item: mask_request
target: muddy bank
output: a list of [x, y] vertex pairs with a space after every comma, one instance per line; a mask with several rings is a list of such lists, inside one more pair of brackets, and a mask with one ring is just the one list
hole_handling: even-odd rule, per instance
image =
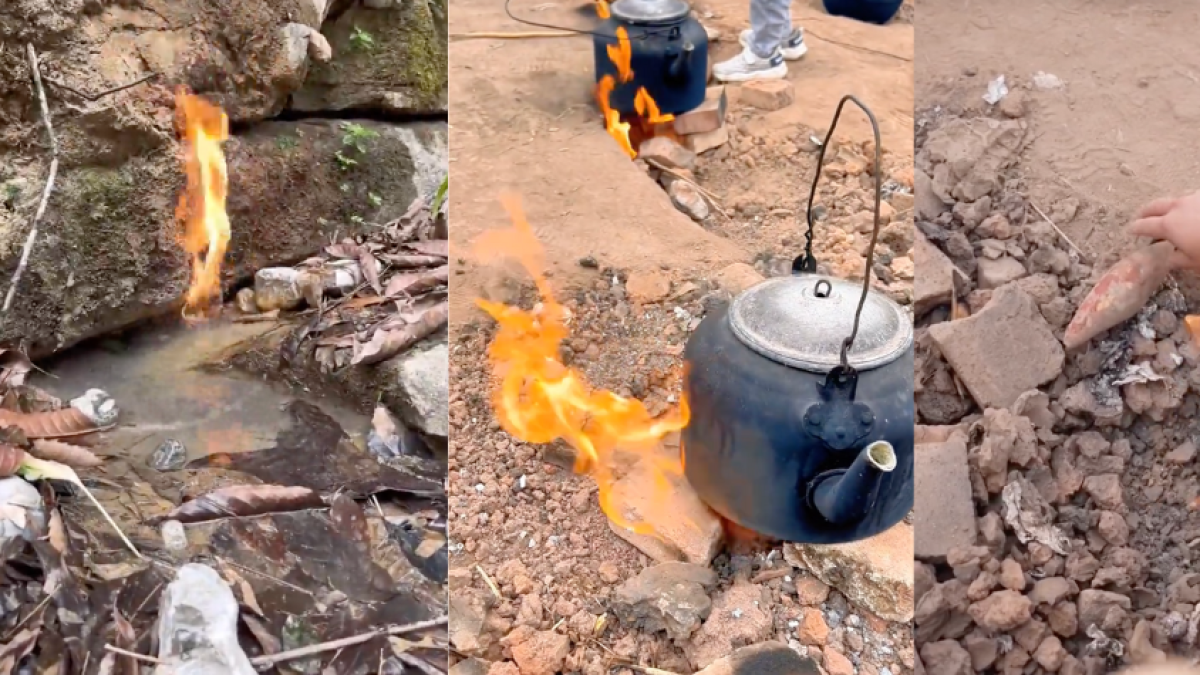
[[[234, 125], [234, 138], [227, 145], [233, 239], [224, 277], [226, 288], [246, 279], [259, 266], [302, 259], [335, 235], [353, 234], [400, 216], [416, 196], [434, 191], [446, 168], [445, 88], [444, 3], [368, 8], [352, 3], [271, 3], [197, 0], [185, 3], [92, 3], [58, 11], [14, 7], [0, 10], [0, 34], [10, 41], [0, 55], [0, 180], [4, 201], [0, 214], [0, 278], [9, 279], [15, 268], [47, 175], [49, 152], [21, 41], [31, 39], [41, 55], [48, 102], [60, 148], [60, 171], [28, 268], [0, 339], [21, 342], [36, 357], [172, 309], [187, 282], [187, 263], [179, 247], [175, 208], [183, 180], [174, 125], [174, 89], [181, 84], [221, 105]], [[148, 77], [154, 78], [92, 101], [89, 97]], [[295, 120], [306, 114], [341, 115], [345, 119]], [[281, 113], [292, 121], [268, 121]]]

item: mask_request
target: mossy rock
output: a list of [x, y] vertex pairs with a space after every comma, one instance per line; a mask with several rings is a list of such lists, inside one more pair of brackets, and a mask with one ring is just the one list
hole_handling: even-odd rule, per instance
[[395, 7], [380, 10], [354, 6], [325, 24], [322, 32], [333, 47], [333, 58], [327, 63], [311, 62], [304, 86], [293, 95], [292, 108], [299, 111], [358, 110], [378, 110], [403, 114], [430, 114], [446, 112], [448, 53], [447, 0], [406, 0]]

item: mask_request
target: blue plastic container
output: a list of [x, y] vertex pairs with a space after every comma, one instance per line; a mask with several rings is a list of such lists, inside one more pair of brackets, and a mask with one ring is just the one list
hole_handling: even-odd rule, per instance
[[828, 13], [835, 16], [841, 16], [865, 22], [882, 25], [888, 23], [896, 15], [903, 4], [903, 0], [823, 0], [824, 6]]

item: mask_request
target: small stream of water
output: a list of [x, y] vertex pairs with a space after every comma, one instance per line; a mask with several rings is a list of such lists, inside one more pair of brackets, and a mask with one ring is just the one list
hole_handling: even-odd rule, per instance
[[273, 329], [274, 323], [240, 324], [216, 320], [204, 324], [186, 325], [181, 322], [149, 326], [118, 337], [85, 344], [38, 365], [50, 375], [37, 373], [30, 382], [67, 401], [90, 388], [101, 388], [114, 397], [121, 411], [118, 428], [106, 433], [106, 441], [97, 448], [98, 452], [145, 459], [165, 439], [175, 439], [186, 445], [188, 460], [210, 454], [243, 452], [272, 447], [277, 433], [286, 423], [285, 404], [299, 398], [320, 407], [358, 441], [369, 429], [370, 419], [330, 398], [311, 393], [295, 392], [233, 370], [217, 372], [199, 367], [214, 361], [228, 348]]

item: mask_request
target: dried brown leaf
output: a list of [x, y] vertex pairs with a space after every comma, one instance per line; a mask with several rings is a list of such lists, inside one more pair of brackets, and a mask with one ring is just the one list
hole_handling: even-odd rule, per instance
[[50, 511], [50, 517], [48, 523], [48, 540], [52, 547], [59, 553], [64, 555], [67, 553], [68, 541], [63, 519], [59, 510], [56, 508]]
[[241, 596], [241, 603], [256, 614], [261, 617], [265, 616], [257, 601], [257, 599], [252, 587], [244, 578], [229, 566], [222, 564], [222, 571], [230, 584], [235, 586], [239, 589]]
[[296, 511], [324, 507], [325, 503], [319, 494], [309, 488], [266, 484], [235, 486], [218, 489], [180, 505], [171, 511], [164, 519], [175, 519], [185, 524], [211, 521], [232, 517], [247, 517], [266, 514]]
[[61, 441], [46, 439], [37, 439], [32, 441], [32, 449], [29, 453], [38, 458], [59, 462], [75, 468], [95, 467], [103, 464], [103, 460], [87, 448]]
[[267, 655], [276, 654], [282, 651], [282, 643], [262, 621], [252, 615], [242, 614], [241, 618], [262, 647], [263, 653]]
[[407, 242], [403, 244], [404, 247], [421, 254], [445, 258], [449, 258], [449, 244], [448, 240], [429, 240], [423, 241]]
[[364, 277], [368, 283], [377, 294], [383, 294], [383, 289], [380, 279], [380, 268], [379, 263], [375, 256], [365, 248], [361, 248], [358, 257], [359, 264]]
[[0, 386], [18, 386], [23, 385], [28, 374], [33, 368], [33, 364], [24, 353], [10, 349], [0, 349]]
[[358, 244], [352, 240], [346, 239], [340, 243], [329, 246], [325, 248], [326, 253], [333, 257], [347, 259], [357, 259], [364, 249]]
[[[114, 603], [112, 614], [116, 633], [116, 643], [119, 648], [131, 651], [135, 649], [138, 637], [137, 632], [129, 621], [125, 618]], [[122, 672], [126, 675], [140, 675], [140, 663], [137, 659], [130, 657], [121, 657]]]
[[383, 295], [390, 297], [394, 297], [401, 294], [414, 295], [436, 288], [443, 284], [448, 284], [448, 266], [444, 265], [430, 271], [411, 273], [403, 273], [392, 276], [389, 280]]
[[0, 444], [0, 478], [3, 478], [15, 475], [20, 468], [25, 458], [25, 451], [17, 446], [6, 444]]
[[57, 439], [90, 434], [102, 429], [79, 410], [71, 407], [59, 410], [36, 413], [24, 413], [7, 410], [0, 410], [0, 426], [16, 426], [28, 439]]
[[351, 364], [372, 364], [386, 360], [407, 349], [439, 330], [448, 323], [449, 303], [443, 302], [428, 309], [412, 322], [400, 328], [388, 330], [377, 329], [368, 342], [356, 345]]

